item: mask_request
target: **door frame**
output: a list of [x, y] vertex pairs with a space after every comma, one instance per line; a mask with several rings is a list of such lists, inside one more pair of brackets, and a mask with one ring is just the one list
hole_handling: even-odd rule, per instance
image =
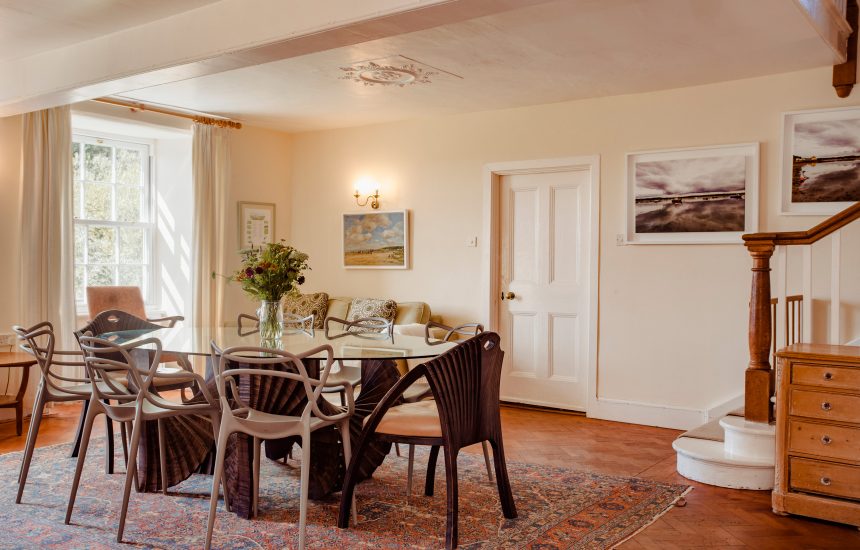
[[[497, 331], [499, 326], [499, 294], [501, 226], [501, 176], [513, 175], [564, 172], [590, 170], [589, 192], [590, 241], [588, 251], [587, 277], [588, 281], [587, 304], [588, 311], [585, 317], [588, 321], [586, 382], [587, 388], [586, 413], [597, 401], [599, 274], [599, 260], [600, 224], [599, 208], [600, 190], [600, 155], [583, 156], [491, 163], [485, 165], [483, 171], [483, 215], [482, 240], [487, 245], [482, 247], [481, 268], [481, 311], [488, 330]], [[528, 402], [537, 405], [554, 405], [538, 402]]]

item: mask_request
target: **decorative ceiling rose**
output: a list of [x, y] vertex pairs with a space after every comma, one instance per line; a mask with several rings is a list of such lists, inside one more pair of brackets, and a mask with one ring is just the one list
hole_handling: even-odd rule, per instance
[[420, 68], [413, 64], [404, 64], [399, 66], [391, 65], [381, 65], [370, 61], [349, 67], [340, 67], [346, 74], [339, 78], [362, 83], [366, 86], [378, 85], [403, 87], [407, 85], [431, 83], [430, 77], [438, 73]]

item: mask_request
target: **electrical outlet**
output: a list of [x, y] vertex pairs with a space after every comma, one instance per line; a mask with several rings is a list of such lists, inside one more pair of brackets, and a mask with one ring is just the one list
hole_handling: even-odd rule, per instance
[[616, 237], [616, 246], [622, 246], [626, 245], [625, 238], [626, 237], [622, 234], [617, 234]]
[[0, 333], [0, 346], [14, 346], [17, 341], [16, 336], [12, 333]]

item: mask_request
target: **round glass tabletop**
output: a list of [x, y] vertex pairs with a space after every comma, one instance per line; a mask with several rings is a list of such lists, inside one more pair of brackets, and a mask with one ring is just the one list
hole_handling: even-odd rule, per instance
[[[238, 327], [179, 327], [108, 332], [98, 336], [120, 344], [136, 343], [153, 337], [161, 340], [163, 352], [187, 355], [209, 355], [211, 340], [221, 349], [240, 346], [260, 347], [283, 350], [298, 355], [323, 345], [331, 345], [335, 359], [350, 360], [373, 359], [410, 359], [433, 358], [455, 347], [456, 343], [433, 340], [428, 341], [422, 336], [395, 334], [389, 339], [387, 335], [334, 332], [328, 337], [320, 330], [284, 334], [277, 345], [263, 344], [258, 332], [239, 332]], [[318, 353], [313, 358], [324, 358], [326, 353]]]

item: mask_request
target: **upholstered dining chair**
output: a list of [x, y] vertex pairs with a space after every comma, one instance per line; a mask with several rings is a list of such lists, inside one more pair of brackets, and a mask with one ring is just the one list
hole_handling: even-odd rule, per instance
[[86, 290], [87, 302], [90, 319], [94, 319], [100, 313], [109, 310], [117, 310], [126, 312], [152, 323], [161, 324], [168, 327], [173, 327], [179, 321], [185, 320], [183, 316], [173, 316], [158, 318], [147, 318], [144, 301], [140, 288], [136, 286], [87, 286]]
[[[492, 445], [497, 486], [504, 518], [515, 518], [517, 513], [505, 463], [499, 407], [499, 392], [503, 353], [499, 346], [500, 337], [494, 332], [483, 332], [461, 343], [438, 357], [417, 366], [400, 379], [365, 420], [364, 427], [346, 475], [341, 499], [338, 527], [348, 528], [359, 464], [356, 460], [373, 440], [432, 445], [425, 489], [427, 495], [432, 496], [436, 462], [440, 446], [444, 452], [447, 491], [446, 549], [456, 547], [458, 540], [458, 495], [457, 456], [461, 448], [486, 440]], [[407, 389], [421, 377], [427, 378], [434, 400], [396, 405]]]
[[[212, 363], [216, 368], [216, 380], [221, 406], [220, 430], [216, 446], [217, 451], [213, 481], [213, 490], [207, 526], [205, 549], [210, 549], [217, 504], [217, 490], [223, 474], [225, 456], [228, 439], [232, 433], [243, 433], [253, 437], [253, 515], [257, 515], [260, 474], [260, 445], [263, 440], [300, 436], [302, 453], [300, 477], [301, 481], [299, 532], [298, 548], [304, 549], [306, 544], [306, 524], [311, 445], [310, 440], [312, 432], [327, 426], [336, 425], [342, 436], [345, 463], [349, 463], [351, 452], [349, 429], [350, 419], [355, 409], [352, 386], [345, 382], [339, 383], [347, 397], [347, 404], [338, 413], [327, 415], [320, 410], [319, 403], [323, 389], [333, 384], [328, 381], [333, 362], [333, 349], [326, 344], [299, 355], [273, 349], [250, 347], [234, 347], [221, 350], [212, 342]], [[243, 377], [253, 385], [252, 379], [285, 379], [299, 383], [303, 388], [307, 402], [301, 416], [287, 416], [259, 411], [241, 398], [238, 385]], [[301, 359], [324, 353], [326, 357], [318, 378], [310, 377]]]
[[[92, 387], [89, 377], [76, 377], [60, 374], [59, 370], [64, 367], [77, 367], [85, 373], [82, 351], [61, 351], [55, 349], [56, 339], [52, 324], [48, 322], [43, 322], [27, 328], [15, 325], [12, 329], [21, 343], [20, 347], [36, 359], [40, 368], [40, 380], [32, 413], [19, 475], [16, 503], [20, 503], [25, 486], [44, 410], [49, 403], [58, 402], [71, 402], [80, 401], [86, 403], [91, 399]], [[112, 471], [112, 460], [114, 456], [106, 454], [108, 472]]]
[[[137, 458], [144, 422], [154, 421], [157, 425], [162, 485], [163, 492], [167, 494], [167, 443], [164, 438], [161, 423], [166, 418], [187, 415], [205, 415], [210, 417], [213, 425], [213, 434], [217, 436], [220, 419], [218, 403], [210, 394], [202, 377], [193, 372], [160, 373], [159, 377], [174, 379], [192, 379], [200, 389], [205, 402], [191, 404], [171, 401], [152, 391], [152, 385], [161, 360], [161, 342], [153, 337], [133, 344], [120, 345], [105, 339], [82, 334], [79, 340], [88, 374], [92, 381], [90, 403], [84, 425], [83, 434], [65, 518], [65, 525], [70, 523], [94, 420], [97, 415], [104, 414], [112, 420], [122, 423], [133, 423], [128, 462], [116, 541], [122, 542], [132, 481], [136, 479]], [[128, 384], [117, 383], [123, 379], [128, 380]], [[217, 499], [218, 484], [215, 488]]]
[[[414, 333], [408, 328], [412, 325], [407, 325], [402, 328], [402, 333], [417, 335], [422, 331], [427, 345], [436, 345], [446, 342], [465, 340], [483, 332], [485, 327], [479, 323], [465, 323], [453, 327], [432, 321], [423, 326], [419, 325], [414, 328], [419, 329]], [[413, 403], [427, 399], [432, 399], [432, 393], [426, 379], [419, 379], [406, 391], [402, 400], [407, 403]], [[415, 444], [408, 444], [407, 495], [411, 498], [413, 482]], [[492, 483], [493, 476], [488, 442], [486, 440], [481, 442], [488, 479]]]

